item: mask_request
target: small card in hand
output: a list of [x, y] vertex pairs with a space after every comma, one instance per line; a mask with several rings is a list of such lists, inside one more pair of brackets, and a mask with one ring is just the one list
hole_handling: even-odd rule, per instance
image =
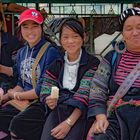
[[54, 98], [58, 99], [59, 97], [59, 88], [54, 86], [54, 87], [51, 88], [51, 97]]

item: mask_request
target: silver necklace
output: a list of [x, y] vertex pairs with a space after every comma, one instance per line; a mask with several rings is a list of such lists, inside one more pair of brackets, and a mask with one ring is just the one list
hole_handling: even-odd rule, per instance
[[68, 78], [67, 76], [67, 81], [68, 79], [69, 83], [72, 83], [70, 84], [74, 86], [76, 84], [77, 76], [78, 69], [81, 56], [82, 52], [82, 48], [80, 51], [80, 53], [78, 59], [72, 62], [71, 63], [68, 59], [68, 55], [66, 51], [65, 54], [64, 58], [65, 62], [65, 70], [67, 74]]

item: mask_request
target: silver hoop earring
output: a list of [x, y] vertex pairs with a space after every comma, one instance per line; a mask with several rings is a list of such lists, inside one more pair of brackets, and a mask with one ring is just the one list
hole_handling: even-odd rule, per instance
[[115, 51], [119, 53], [122, 53], [126, 51], [126, 49], [125, 42], [121, 41], [120, 41], [116, 42], [116, 43], [114, 47]]

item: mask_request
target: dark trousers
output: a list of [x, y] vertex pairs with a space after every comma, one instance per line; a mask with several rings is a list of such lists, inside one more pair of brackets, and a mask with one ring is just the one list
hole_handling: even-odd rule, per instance
[[12, 132], [19, 138], [21, 138], [25, 140], [40, 140], [41, 135], [44, 123], [45, 123], [45, 108], [42, 103], [38, 102], [37, 102], [35, 103], [34, 103], [28, 107], [25, 111], [21, 112], [13, 118], [10, 124], [9, 129]]
[[95, 135], [93, 136], [93, 140], [139, 140], [140, 138], [140, 108], [139, 106], [129, 105], [125, 105], [121, 107], [120, 107], [108, 118], [109, 122], [109, 126], [105, 134], [101, 134]]
[[[72, 112], [73, 112], [74, 108], [66, 105], [59, 105], [58, 107], [51, 112], [50, 113], [48, 116], [44, 126], [43, 132], [41, 138], [41, 140], [56, 140], [55, 138], [51, 136], [51, 130], [65, 120], [69, 117]], [[84, 140], [86, 125], [87, 120], [84, 118], [80, 118], [74, 125], [71, 129], [68, 134], [64, 139], [65, 140]]]
[[18, 114], [20, 112], [18, 110], [13, 107], [9, 105], [6, 106], [2, 108], [0, 108], [0, 131], [3, 131], [7, 133], [8, 134], [9, 134], [6, 138], [2, 139], [5, 140], [10, 140], [10, 135], [9, 131], [8, 130], [10, 123], [14, 116]]
[[45, 123], [45, 109], [43, 105], [39, 102], [36, 102], [28, 107], [25, 111], [21, 112], [18, 111], [18, 110], [11, 106], [7, 106], [7, 107], [0, 109], [0, 130], [7, 132], [11, 131], [12, 132], [19, 138], [21, 138], [25, 140], [40, 140], [41, 135], [44, 123]]

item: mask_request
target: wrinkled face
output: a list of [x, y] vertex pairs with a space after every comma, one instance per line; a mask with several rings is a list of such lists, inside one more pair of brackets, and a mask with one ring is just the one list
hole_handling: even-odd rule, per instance
[[128, 50], [136, 52], [140, 52], [140, 16], [131, 16], [127, 18], [124, 24], [123, 29], [123, 33], [122, 33], [124, 41], [125, 41], [127, 46]]
[[60, 37], [60, 42], [64, 49], [68, 52], [68, 56], [72, 56], [75, 57], [79, 55], [80, 51], [81, 48], [83, 44], [83, 40], [79, 34], [75, 32], [71, 29], [68, 27], [64, 27], [62, 30], [61, 39]]
[[33, 21], [29, 20], [26, 21], [21, 24], [21, 33], [25, 41], [26, 40], [27, 41], [30, 47], [32, 47], [36, 45], [40, 40], [41, 39], [42, 31], [41, 25], [40, 25]]

